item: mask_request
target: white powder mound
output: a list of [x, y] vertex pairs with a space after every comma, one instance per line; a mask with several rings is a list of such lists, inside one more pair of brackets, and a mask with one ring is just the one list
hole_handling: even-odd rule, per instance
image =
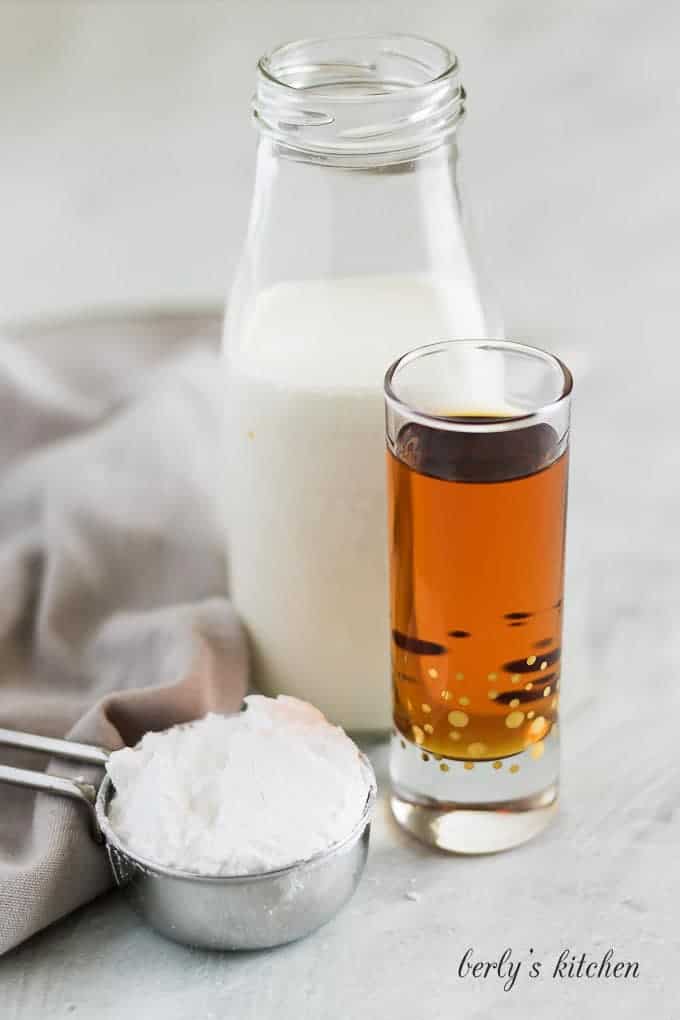
[[307, 858], [349, 835], [361, 818], [369, 789], [369, 780], [354, 743], [314, 707], [293, 697], [249, 696], [246, 710], [231, 716], [211, 714], [191, 724], [177, 726], [160, 733], [147, 733], [137, 746], [113, 752], [106, 767], [116, 791], [108, 812], [111, 828], [132, 853], [162, 865], [208, 875], [240, 875], [273, 870]]

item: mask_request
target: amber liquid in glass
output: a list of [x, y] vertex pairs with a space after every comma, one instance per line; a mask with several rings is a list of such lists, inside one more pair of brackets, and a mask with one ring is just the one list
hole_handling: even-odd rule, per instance
[[[533, 758], [543, 755], [543, 740], [557, 722], [560, 661], [567, 461], [554, 430], [545, 423], [503, 432], [459, 432], [411, 423], [401, 429], [394, 452], [388, 450], [388, 508], [391, 578], [392, 668], [395, 728], [407, 739], [421, 746], [424, 754], [465, 761], [500, 760], [530, 748]], [[490, 416], [474, 416], [477, 424], [499, 420]], [[471, 416], [451, 416], [452, 420], [471, 423]]]

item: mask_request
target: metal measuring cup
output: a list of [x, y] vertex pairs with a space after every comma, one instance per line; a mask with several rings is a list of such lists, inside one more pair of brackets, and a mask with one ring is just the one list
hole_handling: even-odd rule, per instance
[[[360, 755], [369, 790], [360, 819], [348, 837], [307, 859], [274, 871], [238, 876], [207, 876], [162, 866], [134, 854], [122, 844], [109, 824], [108, 809], [116, 790], [106, 773], [99, 785], [0, 764], [0, 782], [68, 797], [83, 803], [88, 811], [92, 838], [105, 845], [114, 878], [141, 917], [159, 933], [177, 942], [202, 948], [239, 950], [267, 948], [298, 939], [328, 922], [356, 891], [366, 860], [377, 787], [373, 768], [365, 755]], [[0, 728], [0, 746], [43, 752], [60, 759], [105, 767], [110, 752], [99, 747]]]

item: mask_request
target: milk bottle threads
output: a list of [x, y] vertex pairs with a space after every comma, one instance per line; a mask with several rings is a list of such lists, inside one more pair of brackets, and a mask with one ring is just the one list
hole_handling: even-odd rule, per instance
[[457, 133], [465, 98], [455, 58], [441, 46], [416, 38], [396, 36], [303, 41], [281, 47], [259, 61], [254, 113], [260, 134], [250, 223], [239, 268], [228, 303], [224, 342], [226, 439], [225, 505], [230, 591], [251, 638], [257, 686], [266, 694], [285, 693], [312, 701], [334, 722], [353, 732], [387, 731], [391, 717], [382, 381], [386, 366], [405, 350], [433, 339], [488, 336], [491, 330], [464, 239], [456, 181]]

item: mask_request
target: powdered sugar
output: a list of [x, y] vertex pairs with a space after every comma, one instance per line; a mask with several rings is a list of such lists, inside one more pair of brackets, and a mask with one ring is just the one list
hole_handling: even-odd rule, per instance
[[110, 826], [132, 853], [160, 864], [202, 874], [241, 875], [273, 870], [307, 858], [348, 836], [360, 820], [370, 786], [356, 746], [340, 728], [332, 726], [316, 708], [295, 698], [251, 696], [246, 699], [246, 710], [231, 716], [210, 714], [197, 722], [146, 735], [137, 747], [113, 752], [107, 767], [116, 791], [109, 810]]

